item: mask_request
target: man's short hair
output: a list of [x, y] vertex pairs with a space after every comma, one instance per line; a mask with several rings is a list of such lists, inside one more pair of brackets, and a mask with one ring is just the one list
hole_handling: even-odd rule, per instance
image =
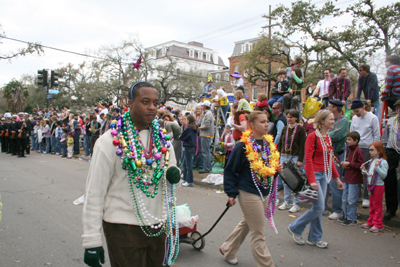
[[169, 111], [170, 113], [172, 109], [170, 106], [166, 106], [165, 109]]
[[346, 68], [340, 68], [338, 72], [338, 74], [341, 74], [343, 70], [346, 70]]
[[274, 104], [275, 104], [277, 108], [279, 108], [282, 112], [283, 108], [283, 104], [279, 102], [275, 102]]
[[395, 54], [391, 55], [390, 55], [386, 57], [386, 61], [387, 61], [393, 64], [394, 65], [400, 65], [400, 57], [397, 55], [393, 55]]
[[368, 73], [370, 73], [370, 65], [366, 64], [362, 64], [358, 67], [361, 68]]

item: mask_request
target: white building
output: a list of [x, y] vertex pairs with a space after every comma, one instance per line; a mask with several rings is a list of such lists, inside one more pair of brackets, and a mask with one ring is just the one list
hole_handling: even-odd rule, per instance
[[[226, 67], [222, 59], [218, 54], [218, 51], [209, 48], [205, 48], [202, 43], [194, 42], [185, 43], [176, 41], [171, 41], [160, 44], [144, 49], [149, 53], [149, 60], [156, 69], [159, 66], [164, 66], [169, 64], [168, 56], [172, 58], [177, 64], [177, 69], [184, 71], [188, 71], [192, 70], [204, 72], [205, 77], [208, 72], [222, 70]], [[156, 70], [151, 72], [149, 79], [156, 77], [158, 73]]]

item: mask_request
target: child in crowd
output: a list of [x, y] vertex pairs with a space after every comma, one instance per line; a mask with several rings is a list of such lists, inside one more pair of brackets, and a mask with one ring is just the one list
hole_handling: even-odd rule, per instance
[[68, 154], [67, 159], [71, 159], [73, 154], [73, 150], [74, 142], [73, 133], [71, 132], [68, 133], [67, 144], [67, 148]]
[[371, 159], [369, 162], [367, 169], [365, 166], [366, 163], [362, 164], [361, 169], [363, 173], [367, 175], [367, 189], [369, 193], [370, 205], [370, 214], [367, 222], [361, 226], [366, 229], [370, 229], [370, 232], [377, 233], [383, 230], [383, 225], [382, 221], [383, 213], [382, 204], [383, 198], [383, 194], [385, 190], [384, 181], [382, 181], [386, 178], [388, 170], [388, 164], [387, 159], [384, 148], [382, 142], [373, 142], [369, 147], [369, 152]]
[[67, 156], [67, 146], [68, 132], [67, 128], [62, 128], [62, 133], [60, 142], [61, 146], [61, 152], [62, 150], [61, 157], [63, 158]]
[[193, 187], [193, 157], [196, 152], [196, 141], [197, 129], [194, 117], [190, 114], [187, 118], [187, 126], [178, 139], [183, 142], [183, 146], [184, 148], [183, 153], [184, 157], [183, 164], [183, 179], [182, 186], [189, 187]]
[[256, 106], [257, 106], [258, 110], [262, 110], [264, 108], [269, 108], [268, 99], [267, 95], [265, 93], [261, 93], [259, 94], [258, 94]]
[[229, 156], [235, 145], [235, 141], [233, 138], [232, 132], [231, 129], [232, 127], [229, 123], [225, 128], [224, 144], [225, 152], [225, 162], [224, 167], [225, 167], [228, 161]]
[[60, 155], [61, 150], [61, 146], [60, 142], [62, 135], [63, 131], [59, 121], [56, 121], [55, 123], [56, 127], [55, 131], [56, 143], [55, 153], [56, 155]]
[[354, 131], [347, 134], [347, 138], [346, 142], [348, 147], [348, 150], [345, 161], [341, 161], [342, 168], [345, 170], [344, 174], [344, 178], [343, 182], [344, 186], [342, 198], [343, 211], [344, 215], [338, 219], [345, 226], [352, 226], [357, 224], [357, 202], [359, 191], [359, 184], [363, 184], [363, 176], [360, 169], [364, 162], [364, 157], [361, 148], [357, 145], [360, 140], [360, 133]]
[[282, 103], [283, 101], [283, 95], [287, 93], [289, 87], [289, 83], [286, 79], [286, 71], [283, 69], [278, 72], [278, 80], [275, 84], [273, 89], [272, 92], [274, 94], [268, 102], [268, 105], [271, 106], [276, 102], [278, 102]]

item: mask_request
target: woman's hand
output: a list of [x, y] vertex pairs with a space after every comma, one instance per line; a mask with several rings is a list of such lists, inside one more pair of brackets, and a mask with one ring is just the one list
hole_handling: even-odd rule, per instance
[[234, 198], [228, 198], [228, 201], [227, 201], [231, 207], [234, 206], [236, 202]]
[[292, 76], [296, 74], [295, 71], [292, 70], [291, 73]]
[[289, 89], [289, 92], [292, 96], [293, 94], [293, 90], [291, 89]]
[[311, 183], [310, 185], [314, 190], [318, 191], [319, 187], [317, 183]]
[[337, 187], [339, 190], [343, 190], [344, 186], [341, 180], [340, 181], [340, 177], [339, 177], [337, 178], [336, 179]]
[[298, 161], [297, 164], [298, 167], [302, 167], [303, 165], [304, 164], [300, 161]]

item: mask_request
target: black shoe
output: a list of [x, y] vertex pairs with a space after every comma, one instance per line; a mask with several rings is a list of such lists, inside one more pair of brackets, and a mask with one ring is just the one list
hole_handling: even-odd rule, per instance
[[343, 216], [339, 218], [338, 221], [342, 223], [346, 221], [347, 219]]
[[396, 215], [392, 213], [388, 211], [388, 212], [385, 213], [383, 217], [385, 220], [389, 220]]
[[21, 157], [25, 158], [27, 156], [24, 156], [18, 155], [18, 158], [22, 158]]
[[353, 226], [357, 224], [357, 221], [346, 220], [341, 224], [344, 226]]
[[209, 171], [205, 171], [201, 170], [203, 171], [199, 171], [200, 174], [209, 173]]

